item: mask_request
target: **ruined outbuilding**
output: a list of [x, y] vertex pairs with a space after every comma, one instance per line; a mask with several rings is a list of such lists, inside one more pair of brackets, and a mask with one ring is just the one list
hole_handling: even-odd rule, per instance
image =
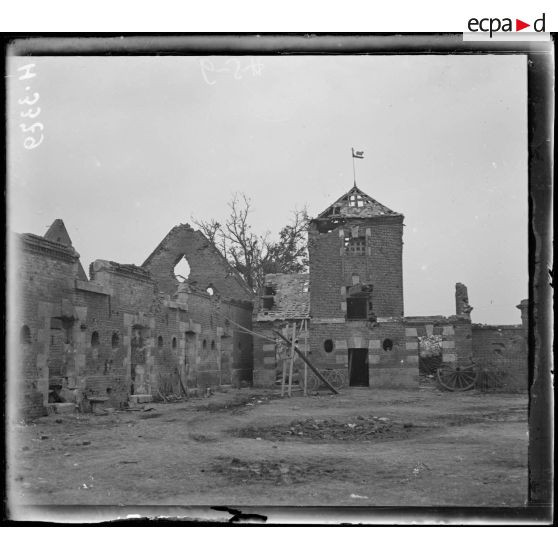
[[18, 412], [26, 417], [42, 415], [53, 405], [65, 404], [83, 411], [92, 410], [97, 403], [116, 408], [138, 401], [197, 393], [212, 386], [235, 385], [274, 386], [285, 354], [274, 333], [286, 325], [295, 326], [299, 346], [326, 378], [330, 372], [346, 386], [382, 388], [416, 388], [427, 361], [466, 366], [472, 357], [480, 366], [490, 365], [502, 372], [504, 390], [527, 389], [527, 300], [520, 303], [522, 325], [473, 325], [467, 287], [459, 282], [455, 287], [456, 314], [452, 316], [404, 316], [402, 255], [404, 216], [379, 203], [355, 186], [310, 222], [308, 238], [309, 274], [269, 274], [254, 307], [253, 292], [204, 234], [185, 224], [174, 227], [140, 266], [96, 259], [87, 277], [63, 221], [57, 218], [44, 236], [23, 233], [15, 237], [16, 266], [10, 270], [15, 292], [10, 347], [18, 347], [12, 353]]
[[[458, 282], [455, 287], [456, 313], [452, 316], [426, 316], [410, 317], [404, 315], [402, 257], [404, 216], [379, 203], [355, 186], [310, 222], [308, 243], [309, 259], [309, 275], [268, 275], [254, 315], [254, 329], [263, 336], [272, 338], [274, 330], [306, 320], [308, 344], [312, 361], [319, 369], [343, 375], [346, 386], [365, 387], [418, 388], [421, 359], [420, 342], [426, 339], [434, 340], [439, 349], [439, 361], [466, 367], [472, 358], [482, 366], [492, 364], [505, 374], [504, 388], [516, 390], [527, 388], [527, 370], [526, 319], [519, 326], [485, 326], [473, 324], [466, 286]], [[255, 339], [254, 356], [254, 385], [270, 386], [275, 383], [280, 356], [275, 345], [261, 337]], [[525, 315], [527, 302], [523, 301], [521, 308]]]
[[[14, 310], [18, 339], [11, 344], [19, 349], [14, 353], [19, 369], [17, 376], [18, 411], [27, 416], [42, 415], [52, 404], [71, 403], [86, 412], [97, 402], [117, 409], [128, 402], [195, 392], [213, 386], [251, 382], [252, 364], [252, 338], [232, 323], [251, 328], [252, 294], [242, 279], [202, 234], [187, 225], [175, 226], [141, 266], [98, 260], [90, 265], [90, 279], [86, 276], [63, 222], [58, 218], [43, 237], [31, 234], [16, 235], [17, 269], [13, 277], [18, 303]], [[174, 275], [174, 267], [185, 257], [191, 271], [188, 277]]]

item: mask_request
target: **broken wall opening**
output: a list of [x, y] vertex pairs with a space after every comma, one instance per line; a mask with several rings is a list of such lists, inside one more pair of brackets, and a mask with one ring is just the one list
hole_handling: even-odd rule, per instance
[[188, 280], [191, 272], [191, 268], [186, 258], [183, 254], [175, 265], [173, 271], [175, 277], [181, 284]]
[[442, 335], [433, 335], [420, 336], [418, 337], [419, 345], [419, 374], [423, 376], [428, 376], [435, 375], [437, 370], [442, 364]]

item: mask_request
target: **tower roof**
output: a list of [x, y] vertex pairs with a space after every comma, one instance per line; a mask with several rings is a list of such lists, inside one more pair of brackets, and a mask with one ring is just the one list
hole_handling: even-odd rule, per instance
[[362, 191], [354, 185], [347, 193], [342, 196], [325, 210], [319, 214], [318, 219], [330, 217], [373, 217], [387, 215], [401, 215], [383, 205]]
[[[68, 232], [62, 219], [55, 219], [43, 237], [47, 240], [73, 248], [72, 242]], [[78, 261], [78, 276], [80, 280], [87, 281], [87, 276], [79, 260]]]

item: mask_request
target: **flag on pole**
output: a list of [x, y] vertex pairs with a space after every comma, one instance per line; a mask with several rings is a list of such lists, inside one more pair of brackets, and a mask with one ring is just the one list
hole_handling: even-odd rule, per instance
[[364, 151], [355, 151], [353, 148], [352, 151], [353, 158], [357, 158], [362, 159], [364, 158]]

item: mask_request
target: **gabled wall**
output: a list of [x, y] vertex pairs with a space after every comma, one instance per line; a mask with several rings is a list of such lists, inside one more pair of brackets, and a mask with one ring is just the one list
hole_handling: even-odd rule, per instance
[[174, 274], [174, 267], [185, 255], [191, 270], [187, 281], [204, 291], [210, 286], [218, 293], [224, 296], [241, 300], [252, 300], [253, 294], [240, 276], [228, 263], [213, 244], [199, 231], [195, 231], [187, 224], [181, 224], [173, 228], [142, 265], [151, 275], [161, 291], [173, 295], [180, 285]]

